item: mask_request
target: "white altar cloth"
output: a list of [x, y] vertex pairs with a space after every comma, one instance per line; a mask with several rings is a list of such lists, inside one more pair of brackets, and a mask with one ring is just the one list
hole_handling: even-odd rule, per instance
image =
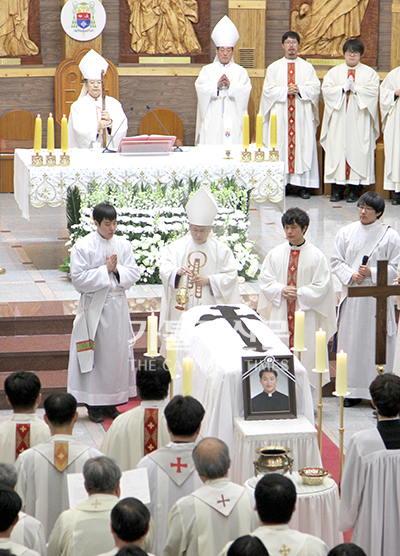
[[[278, 205], [280, 210], [284, 212], [284, 176], [285, 166], [283, 162], [240, 163], [240, 146], [234, 146], [231, 150], [233, 160], [224, 160], [225, 150], [220, 146], [199, 146], [195, 147], [184, 147], [184, 152], [176, 152], [166, 156], [124, 156], [116, 154], [103, 154], [101, 150], [73, 149], [68, 153], [71, 158], [71, 165], [66, 167], [32, 167], [31, 162], [33, 151], [28, 149], [16, 149], [14, 167], [14, 195], [23, 216], [29, 219], [29, 203], [36, 207], [40, 207], [44, 205], [57, 206], [64, 202], [68, 186], [77, 186], [81, 192], [86, 192], [89, 183], [94, 182], [104, 187], [110, 184], [117, 185], [122, 190], [138, 185], [151, 184], [171, 185], [177, 180], [197, 177], [202, 184], [209, 184], [213, 182], [221, 182], [227, 177], [235, 177], [238, 183], [249, 189], [253, 187], [252, 198], [259, 202], [267, 200]], [[58, 164], [61, 151], [56, 149], [55, 153]]]
[[291, 450], [289, 456], [294, 458], [293, 470], [297, 471], [304, 467], [323, 467], [317, 441], [317, 430], [304, 415], [298, 415], [298, 419], [247, 421], [240, 417], [234, 419], [234, 450], [232, 456], [232, 476], [234, 481], [241, 484], [254, 475], [253, 461], [257, 459], [256, 449], [266, 446], [282, 446]]
[[[182, 314], [177, 329], [177, 348], [178, 374], [182, 375], [182, 357], [190, 355], [194, 361], [193, 395], [202, 403], [206, 411], [201, 430], [202, 436], [215, 436], [226, 442], [232, 456], [234, 447], [234, 417], [244, 417], [242, 382], [242, 356], [255, 357], [263, 354], [250, 350], [244, 350], [245, 344], [225, 319], [218, 319], [208, 323], [195, 326], [202, 315], [208, 313], [220, 314], [205, 305], [190, 309]], [[305, 416], [311, 424], [315, 423], [312, 396], [307, 371], [298, 359], [294, 357], [296, 384], [296, 393], [297, 413]], [[262, 320], [244, 319], [245, 323], [264, 345], [271, 347], [267, 355], [287, 355], [292, 354], [289, 349]], [[251, 314], [258, 317], [257, 313], [244, 304], [238, 304], [238, 314]], [[181, 383], [176, 379], [174, 393], [181, 393]]]
[[[297, 471], [291, 474], [287, 473], [285, 476], [291, 479], [295, 483], [297, 494], [297, 499], [296, 508], [289, 523], [290, 528], [304, 533], [313, 535], [323, 540], [330, 549], [339, 544], [343, 543], [343, 533], [339, 532], [338, 528], [339, 506], [339, 497], [338, 488], [336, 482], [330, 478], [326, 478], [322, 484], [314, 486], [304, 485]], [[261, 476], [247, 480], [245, 486], [251, 490], [254, 490], [256, 484]]]

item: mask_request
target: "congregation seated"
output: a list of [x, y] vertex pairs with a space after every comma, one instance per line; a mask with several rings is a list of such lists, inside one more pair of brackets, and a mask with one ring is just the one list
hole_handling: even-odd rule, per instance
[[17, 490], [23, 501], [26, 513], [38, 519], [43, 525], [46, 538], [47, 539], [60, 513], [69, 508], [67, 481], [67, 474], [82, 472], [84, 463], [91, 458], [102, 455], [98, 449], [78, 442], [72, 436], [74, 426], [78, 418], [76, 399], [69, 393], [59, 393], [48, 396], [44, 402], [45, 420], [50, 429], [51, 435], [50, 439], [20, 454], [15, 464], [18, 473]]
[[171, 442], [146, 456], [139, 461], [137, 467], [147, 469], [150, 491], [151, 502], [147, 506], [155, 522], [156, 534], [156, 540], [153, 551], [158, 556], [163, 556], [163, 551], [168, 534], [168, 514], [173, 504], [181, 498], [190, 494], [203, 485], [196, 471], [192, 455], [200, 430], [205, 411], [201, 403], [191, 396], [185, 396], [177, 395], [169, 402], [164, 411]]
[[114, 540], [110, 528], [110, 517], [112, 508], [117, 504], [120, 494], [120, 488], [121, 470], [115, 461], [105, 456], [99, 456], [86, 461], [83, 467], [84, 484], [89, 498], [72, 509], [65, 510], [58, 518], [50, 535], [48, 545], [48, 556], [95, 556], [101, 552], [114, 547]]
[[18, 521], [19, 517], [19, 513], [22, 507], [22, 501], [20, 497], [13, 488], [0, 484], [0, 550], [9, 550], [11, 555], [18, 556], [39, 556], [39, 553], [13, 541], [10, 537], [14, 528]]
[[[42, 524], [38, 520], [33, 517], [28, 515], [21, 510], [18, 515], [18, 520], [11, 532], [10, 539], [13, 542], [24, 546], [37, 552], [42, 556], [46, 556], [46, 543]], [[18, 475], [14, 465], [7, 463], [0, 463], [0, 484], [15, 489], [17, 481]]]
[[189, 556], [217, 555], [227, 543], [242, 535], [249, 534], [257, 525], [257, 516], [254, 510], [254, 496], [249, 490], [232, 482], [228, 478], [230, 463], [229, 451], [227, 445], [217, 438], [208, 437], [200, 441], [193, 451], [193, 457], [196, 469], [204, 485], [189, 495], [182, 498], [175, 503], [169, 514], [169, 532], [164, 552], [165, 556], [180, 556], [185, 554]]
[[171, 380], [170, 372], [165, 369], [161, 361], [152, 360], [139, 363], [136, 377], [138, 392], [142, 400], [141, 405], [122, 414], [114, 420], [103, 441], [101, 451], [106, 455], [115, 459], [123, 471], [134, 469], [141, 458], [154, 450], [169, 443], [170, 439], [164, 414], [164, 410], [167, 404], [168, 391]]
[[47, 425], [36, 413], [38, 407], [41, 399], [41, 384], [40, 380], [34, 372], [18, 371], [9, 375], [5, 381], [4, 388], [7, 399], [13, 410], [13, 414], [10, 420], [5, 421], [0, 424], [0, 462], [13, 464], [21, 452], [49, 439], [50, 437], [50, 431]]

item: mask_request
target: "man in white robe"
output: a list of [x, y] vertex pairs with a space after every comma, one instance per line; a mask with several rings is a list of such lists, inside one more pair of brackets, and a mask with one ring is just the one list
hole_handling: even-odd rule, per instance
[[157, 359], [150, 359], [139, 363], [136, 378], [139, 397], [143, 400], [139, 406], [123, 413], [115, 419], [106, 434], [101, 447], [101, 451], [118, 462], [122, 471], [134, 469], [141, 458], [169, 443], [170, 439], [164, 413], [167, 401], [171, 376], [169, 371], [163, 368], [164, 364]]
[[40, 556], [39, 553], [13, 541], [10, 537], [14, 528], [18, 521], [22, 503], [20, 496], [10, 487], [0, 484], [0, 549], [7, 551], [7, 549], [12, 556]]
[[129, 289], [140, 277], [140, 270], [136, 264], [131, 243], [124, 237], [114, 235], [117, 227], [117, 214], [115, 208], [107, 203], [100, 203], [94, 207], [93, 216], [97, 230], [78, 240], [71, 250], [71, 279], [75, 288], [81, 295], [71, 337], [70, 355], [68, 371], [68, 392], [74, 395], [78, 402], [87, 404], [89, 417], [94, 423], [102, 422], [104, 415], [114, 418], [120, 414], [115, 406], [126, 403], [130, 397], [136, 396], [136, 389], [132, 350], [129, 345], [133, 337], [133, 333], [125, 291]]
[[[350, 396], [344, 400], [346, 408], [355, 405], [363, 399], [369, 399], [369, 385], [376, 375], [375, 355], [376, 337], [376, 300], [371, 297], [363, 297], [347, 298], [347, 286], [360, 286], [377, 284], [377, 260], [388, 260], [388, 284], [392, 284], [397, 274], [396, 270], [400, 257], [400, 236], [395, 230], [379, 221], [385, 209], [385, 202], [377, 192], [366, 192], [358, 201], [359, 221], [342, 227], [336, 236], [334, 252], [331, 258], [331, 268], [342, 284], [342, 291], [338, 314], [338, 334], [337, 349], [347, 353], [347, 386]], [[386, 372], [392, 372], [396, 340], [396, 325], [393, 296], [387, 299], [387, 313]]]
[[174, 397], [164, 409], [171, 441], [167, 446], [162, 447], [146, 456], [138, 463], [137, 468], [143, 468], [147, 469], [150, 491], [151, 502], [147, 506], [155, 522], [156, 534], [156, 541], [152, 552], [158, 556], [163, 556], [168, 533], [168, 515], [171, 508], [179, 499], [190, 494], [203, 485], [196, 471], [192, 455], [201, 426], [201, 422], [204, 416], [204, 409], [200, 402], [190, 396], [179, 396]]
[[106, 96], [104, 107], [102, 96], [102, 71], [106, 72], [108, 67], [107, 61], [92, 49], [82, 59], [79, 66], [84, 78], [84, 84], [79, 98], [71, 106], [68, 124], [69, 147], [87, 148], [94, 147], [103, 148], [103, 134], [106, 133], [106, 145], [111, 149], [117, 149], [121, 139], [126, 136], [128, 125], [126, 116], [119, 101], [112, 97]]
[[385, 166], [384, 173], [384, 190], [394, 191], [394, 200], [391, 204], [400, 205], [400, 154], [397, 147], [400, 141], [400, 112], [398, 100], [400, 93], [400, 66], [390, 71], [380, 86], [380, 107], [382, 122], [382, 126], [384, 137]]
[[[326, 556], [328, 548], [324, 542], [317, 537], [290, 529], [288, 525], [295, 509], [297, 496], [295, 484], [287, 477], [276, 474], [265, 474], [257, 484], [255, 491], [256, 508], [259, 518], [259, 527], [251, 534], [260, 539], [267, 549], [270, 556], [292, 555], [297, 556]], [[228, 550], [232, 543], [229, 543], [219, 555], [226, 556]]]
[[[186, 210], [190, 225], [188, 234], [182, 238], [168, 245], [161, 254], [160, 273], [163, 285], [163, 295], [161, 304], [160, 323], [160, 331], [162, 335], [162, 341], [165, 342], [164, 335], [173, 331], [183, 311], [199, 305], [234, 304], [240, 301], [237, 265], [231, 250], [211, 233], [212, 224], [218, 211], [215, 201], [207, 189], [203, 187], [192, 196], [186, 206]], [[179, 302], [176, 298], [178, 293], [183, 293], [187, 298]]]
[[[259, 314], [265, 318], [269, 326], [288, 347], [293, 347], [294, 331], [294, 312], [299, 308], [304, 311], [305, 320], [304, 325], [307, 351], [302, 354], [302, 362], [308, 371], [310, 383], [316, 388], [318, 384], [318, 376], [311, 371], [315, 366], [315, 332], [321, 327], [326, 333], [327, 343], [336, 330], [336, 315], [333, 282], [328, 262], [324, 254], [314, 245], [306, 241], [304, 236], [309, 226], [310, 219], [306, 212], [298, 208], [290, 208], [282, 217], [282, 224], [288, 241], [272, 249], [265, 258], [259, 278], [260, 290], [258, 309]], [[323, 379], [329, 383], [329, 373], [324, 373]], [[325, 369], [329, 369], [328, 352]]]
[[367, 555], [393, 556], [393, 547], [400, 545], [399, 513], [400, 489], [399, 471], [400, 467], [400, 378], [392, 374], [378, 375], [370, 386], [371, 400], [377, 411], [378, 424], [376, 428], [357, 432], [352, 436], [346, 449], [346, 455], [341, 484], [341, 498], [339, 518], [339, 529], [343, 531], [353, 529], [351, 541], [364, 549]]
[[376, 142], [380, 132], [379, 127], [378, 99], [379, 95], [379, 77], [376, 71], [360, 62], [364, 47], [359, 39], [350, 39], [344, 44], [343, 49], [345, 63], [334, 67], [326, 74], [323, 81], [322, 90], [325, 106], [320, 141], [325, 151], [325, 183], [332, 183], [332, 189], [331, 202], [337, 202], [343, 199], [345, 187], [349, 186], [349, 194], [346, 202], [356, 202], [363, 186], [367, 186], [375, 182], [374, 153]]
[[49, 425], [52, 437], [47, 441], [21, 453], [15, 464], [18, 473], [17, 490], [23, 501], [26, 513], [37, 518], [43, 525], [45, 533], [47, 539], [60, 513], [69, 508], [67, 481], [67, 474], [82, 472], [83, 466], [88, 459], [102, 455], [99, 450], [76, 441], [72, 435], [74, 425], [78, 418], [76, 399], [70, 394], [52, 394], [44, 401], [45, 413], [45, 420]]
[[286, 184], [299, 187], [298, 194], [303, 199], [308, 199], [310, 195], [309, 188], [319, 188], [319, 179], [316, 137], [316, 131], [319, 121], [318, 105], [320, 92], [320, 82], [312, 65], [297, 56], [300, 42], [300, 38], [297, 33], [290, 31], [284, 34], [282, 38], [282, 46], [285, 56], [268, 66], [264, 83], [259, 111], [263, 116], [263, 127], [264, 143], [267, 148], [270, 144], [271, 113], [276, 112], [277, 128], [277, 144], [281, 160], [286, 163]]
[[181, 498], [172, 508], [169, 515], [169, 533], [164, 552], [165, 556], [189, 556], [216, 555], [222, 550], [226, 543], [242, 535], [249, 534], [257, 525], [257, 515], [254, 509], [254, 496], [248, 489], [233, 483], [227, 478], [230, 463], [228, 446], [220, 440], [208, 437], [202, 440], [193, 451], [193, 457], [197, 471], [204, 485], [188, 496]]
[[36, 411], [41, 399], [41, 385], [40, 380], [34, 372], [18, 371], [8, 376], [4, 383], [4, 387], [8, 402], [11, 404], [14, 413], [10, 420], [5, 421], [0, 424], [0, 462], [13, 464], [20, 453], [27, 449], [47, 440], [50, 438], [50, 431], [47, 425], [36, 413]]
[[195, 83], [198, 101], [195, 140], [195, 144], [206, 145], [225, 145], [229, 147], [234, 144], [242, 144], [242, 137], [243, 117], [247, 109], [252, 85], [246, 69], [234, 62], [233, 57], [234, 47], [239, 38], [237, 29], [233, 22], [225, 15], [216, 25], [211, 36], [216, 46], [216, 56], [214, 62], [203, 67]]

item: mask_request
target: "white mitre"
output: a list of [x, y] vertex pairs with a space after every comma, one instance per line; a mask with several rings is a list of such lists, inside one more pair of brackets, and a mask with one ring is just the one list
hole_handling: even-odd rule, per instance
[[205, 187], [201, 187], [190, 199], [185, 208], [190, 224], [200, 226], [212, 226], [215, 217], [218, 213], [218, 207], [211, 193]]
[[[90, 80], [100, 80], [102, 76], [102, 72], [106, 73], [109, 64], [102, 56], [92, 49], [84, 56], [79, 64], [79, 68], [84, 78]], [[81, 91], [80, 96], [83, 96], [87, 94], [87, 89], [85, 84], [84, 84]]]
[[234, 47], [239, 39], [239, 34], [237, 29], [235, 25], [228, 16], [225, 15], [216, 25], [212, 33], [211, 37], [216, 47]]

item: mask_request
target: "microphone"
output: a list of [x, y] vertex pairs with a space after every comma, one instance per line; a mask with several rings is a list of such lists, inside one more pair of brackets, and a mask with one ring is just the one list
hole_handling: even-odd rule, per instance
[[111, 150], [108, 148], [111, 143], [115, 137], [122, 125], [127, 119], [129, 114], [133, 111], [133, 107], [131, 107], [128, 112], [123, 119], [115, 132], [111, 137], [105, 148], [102, 152], [103, 153], [114, 153], [118, 152], [114, 150]]
[[[172, 136], [162, 123], [155, 113], [148, 104], [146, 107], [154, 116], [163, 129], [167, 134], [168, 136]], [[182, 152], [182, 150], [179, 146], [175, 145], [174, 146], [173, 148], [174, 152]]]
[[362, 265], [366, 265], [368, 261], [369, 257], [368, 255], [364, 255], [362, 261], [361, 265], [362, 263]]

